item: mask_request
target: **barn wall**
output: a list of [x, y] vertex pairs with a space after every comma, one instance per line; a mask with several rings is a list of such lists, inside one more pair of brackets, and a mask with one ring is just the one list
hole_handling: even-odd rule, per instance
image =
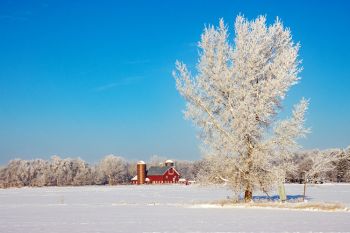
[[150, 183], [177, 183], [179, 180], [179, 174], [175, 172], [173, 168], [171, 168], [163, 175], [158, 175], [146, 176], [150, 179]]

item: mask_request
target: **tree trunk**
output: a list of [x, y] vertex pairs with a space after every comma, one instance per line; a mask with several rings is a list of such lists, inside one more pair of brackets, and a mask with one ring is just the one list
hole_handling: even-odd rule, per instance
[[304, 174], [304, 182], [303, 197], [303, 203], [305, 201], [306, 193], [307, 178], [306, 174]]
[[306, 191], [306, 181], [304, 181], [304, 185], [303, 196], [303, 201], [305, 201]]
[[252, 201], [253, 194], [252, 193], [251, 188], [248, 187], [249, 186], [251, 185], [248, 185], [246, 189], [245, 191], [244, 200], [245, 202], [249, 202]]
[[247, 158], [248, 168], [248, 172], [247, 170], [245, 174], [246, 176], [247, 184], [245, 192], [244, 199], [245, 202], [249, 202], [252, 201], [253, 196], [251, 180], [250, 175], [250, 173], [252, 169], [253, 165], [252, 156], [253, 150], [253, 146], [251, 145], [251, 141], [249, 137], [249, 135], [247, 139], [248, 149]]

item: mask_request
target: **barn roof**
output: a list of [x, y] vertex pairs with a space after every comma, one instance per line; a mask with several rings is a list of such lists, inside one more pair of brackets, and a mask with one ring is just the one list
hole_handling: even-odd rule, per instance
[[172, 167], [165, 167], [167, 166], [159, 167], [157, 166], [153, 166], [149, 168], [147, 174], [148, 175], [163, 175], [167, 170], [171, 168]]

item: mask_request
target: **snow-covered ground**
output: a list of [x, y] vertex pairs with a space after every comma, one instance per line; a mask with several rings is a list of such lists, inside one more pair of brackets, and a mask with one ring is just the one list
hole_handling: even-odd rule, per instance
[[[143, 186], [110, 186], [60, 187], [0, 189], [0, 232], [35, 233], [46, 232], [124, 232], [223, 232], [294, 232], [298, 231], [307, 232], [314, 231], [321, 232], [350, 232], [350, 212], [319, 212], [266, 209], [220, 208], [189, 208], [195, 203], [200, 203], [227, 198], [231, 193], [223, 187], [206, 187], [175, 185], [145, 185]], [[341, 202], [350, 208], [350, 185], [340, 184], [324, 184], [308, 186], [307, 194], [310, 202]], [[296, 197], [302, 194], [303, 185], [286, 185], [287, 194]]]

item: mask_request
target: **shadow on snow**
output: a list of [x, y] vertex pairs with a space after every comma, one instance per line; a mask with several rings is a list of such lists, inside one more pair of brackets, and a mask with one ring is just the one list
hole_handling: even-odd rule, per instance
[[[253, 196], [253, 201], [279, 201], [280, 199], [279, 195], [268, 196], [264, 195], [265, 196]], [[296, 202], [301, 201], [303, 199], [303, 195], [287, 195], [287, 201]], [[309, 200], [307, 197], [304, 199]]]

